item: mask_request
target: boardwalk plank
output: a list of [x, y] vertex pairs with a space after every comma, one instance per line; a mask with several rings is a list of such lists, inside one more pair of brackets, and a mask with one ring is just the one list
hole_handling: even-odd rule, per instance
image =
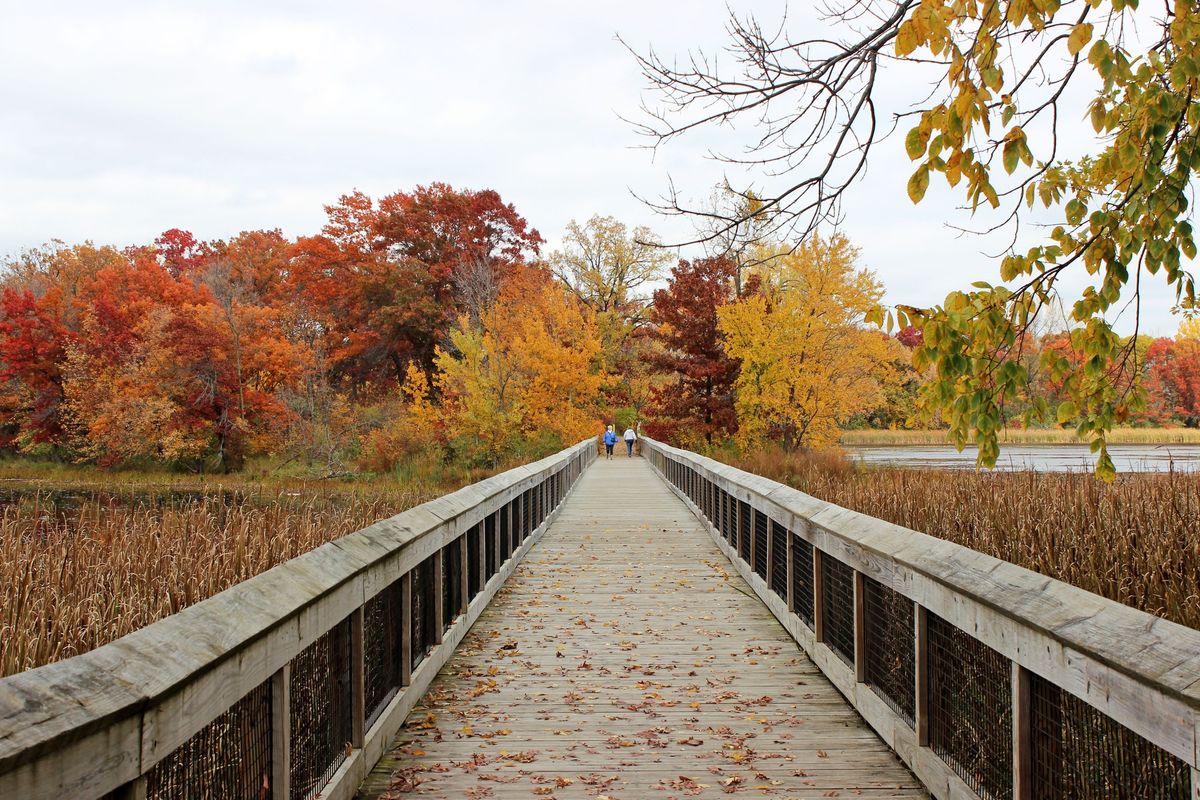
[[914, 777], [864, 723], [727, 566], [699, 524], [641, 459], [599, 461], [585, 473], [552, 527], [472, 629], [360, 791], [359, 798], [614, 798], [724, 797], [731, 793], [784, 798], [926, 798]]

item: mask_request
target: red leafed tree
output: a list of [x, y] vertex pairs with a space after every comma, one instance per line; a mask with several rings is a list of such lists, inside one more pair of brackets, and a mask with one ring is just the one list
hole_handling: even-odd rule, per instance
[[896, 333], [895, 338], [905, 347], [911, 349], [921, 345], [923, 341], [923, 335], [921, 330], [911, 325], [909, 325]]
[[398, 287], [396, 302], [381, 302], [378, 315], [383, 326], [397, 332], [388, 339], [404, 339], [418, 362], [431, 369], [435, 345], [442, 340], [458, 313], [474, 311], [497, 296], [501, 284], [512, 274], [516, 266], [537, 255], [543, 240], [537, 231], [493, 190], [456, 190], [442, 182], [418, 187], [410, 193], [400, 192], [381, 198], [375, 224], [375, 247], [382, 249], [390, 266], [387, 285]]
[[321, 236], [299, 239], [294, 252], [292, 282], [305, 295], [304, 306], [327, 334], [328, 349], [336, 377], [347, 378], [354, 384], [400, 382], [410, 360], [432, 370], [434, 347], [445, 339], [450, 326], [460, 313], [473, 310], [478, 299], [494, 299], [502, 282], [521, 264], [539, 252], [542, 237], [494, 191], [456, 190], [446, 184], [436, 183], [383, 197], [377, 204], [359, 191], [342, 197], [337, 204], [326, 207], [328, 221]]
[[57, 288], [52, 288], [39, 298], [30, 291], [5, 288], [0, 299], [0, 377], [10, 388], [4, 403], [9, 414], [10, 433], [27, 438], [30, 443], [57, 443], [63, 431], [60, 411], [63, 395], [62, 365], [68, 344], [74, 339], [73, 334], [60, 322], [57, 307], [62, 296]]
[[160, 262], [174, 278], [189, 274], [203, 263], [206, 256], [205, 249], [189, 231], [173, 228], [166, 231], [154, 240]]
[[1177, 339], [1162, 338], [1154, 340], [1147, 353], [1148, 367], [1146, 381], [1149, 411], [1152, 415], [1157, 411], [1161, 418], [1177, 417], [1190, 427], [1200, 426], [1200, 340], [1181, 337]]
[[651, 335], [661, 347], [647, 356], [649, 365], [667, 380], [653, 391], [647, 433], [671, 442], [686, 443], [703, 441], [711, 445], [714, 435], [725, 436], [737, 431], [732, 387], [738, 373], [739, 362], [725, 355], [718, 329], [717, 307], [734, 300], [733, 279], [736, 266], [725, 258], [705, 258], [692, 261], [682, 260], [672, 271], [667, 288], [654, 292], [650, 316], [654, 327]]

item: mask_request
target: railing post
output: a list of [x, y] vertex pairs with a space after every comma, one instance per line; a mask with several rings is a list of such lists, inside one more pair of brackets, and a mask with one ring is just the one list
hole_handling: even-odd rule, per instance
[[1016, 662], [1012, 662], [1012, 694], [1013, 796], [1014, 800], [1031, 800], [1033, 795], [1032, 772], [1031, 678], [1030, 673]]
[[271, 737], [271, 792], [273, 800], [289, 800], [291, 792], [290, 781], [290, 723], [290, 663], [286, 663], [272, 677], [271, 692], [272, 714]]
[[915, 685], [914, 724], [918, 746], [929, 747], [929, 671], [928, 648], [928, 622], [926, 609], [919, 604], [915, 603], [914, 623]]
[[402, 575], [401, 582], [401, 682], [402, 687], [411, 685], [412, 680], [413, 644], [412, 639], [413, 635], [412, 622], [413, 605], [412, 598], [412, 570]]
[[436, 554], [433, 564], [433, 595], [435, 627], [434, 636], [434, 643], [439, 645], [443, 642], [446, 618], [445, 607], [445, 593], [443, 589], [445, 578], [445, 549], [443, 546]]
[[351, 733], [351, 746], [362, 750], [365, 739], [365, 669], [364, 646], [364, 608], [360, 605], [351, 615], [350, 629], [351, 707], [352, 728]]
[[147, 800], [147, 784], [146, 777], [143, 775], [138, 777], [121, 787], [111, 796], [117, 800]]
[[857, 683], [866, 683], [866, 667], [867, 663], [866, 652], [866, 642], [865, 619], [866, 612], [865, 593], [865, 576], [856, 569], [853, 573], [854, 645], [854, 657], [855, 679]]
[[823, 575], [823, 552], [814, 545], [813, 550], [813, 598], [814, 638], [816, 642], [821, 643], [825, 641], [824, 628]]

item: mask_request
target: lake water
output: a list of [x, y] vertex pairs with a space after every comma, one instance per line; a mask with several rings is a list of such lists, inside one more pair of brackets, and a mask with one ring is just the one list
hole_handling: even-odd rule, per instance
[[[850, 455], [868, 465], [904, 467], [908, 468], [975, 469], [976, 449], [970, 446], [960, 453], [950, 446], [910, 446], [857, 446], [844, 448]], [[1058, 445], [1002, 445], [996, 466], [996, 470], [1028, 470], [1056, 472], [1093, 470], [1095, 458], [1087, 445], [1062, 444]], [[1109, 446], [1109, 453], [1118, 472], [1179, 471], [1200, 471], [1200, 444], [1173, 444], [1155, 445], [1117, 444]]]

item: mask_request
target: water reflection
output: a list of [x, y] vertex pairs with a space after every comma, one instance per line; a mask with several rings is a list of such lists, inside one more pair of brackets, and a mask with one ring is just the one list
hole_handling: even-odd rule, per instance
[[[869, 465], [921, 468], [975, 469], [976, 451], [972, 446], [960, 453], [950, 446], [910, 446], [854, 446], [844, 448], [851, 456]], [[1087, 445], [1003, 445], [995, 469], [1007, 471], [1029, 470], [1049, 472], [1093, 471], [1095, 458]], [[1200, 445], [1192, 444], [1139, 445], [1134, 444], [1109, 445], [1109, 452], [1118, 472], [1200, 471]]]

